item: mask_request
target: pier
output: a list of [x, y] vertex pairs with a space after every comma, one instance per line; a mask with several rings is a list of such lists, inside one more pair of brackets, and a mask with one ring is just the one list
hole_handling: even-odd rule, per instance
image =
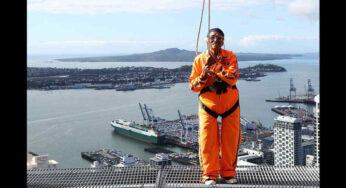
[[129, 157], [132, 157], [134, 160], [132, 165], [137, 166], [144, 166], [148, 165], [148, 163], [135, 157], [134, 157], [131, 155], [123, 153], [114, 149], [103, 149], [98, 151], [92, 152], [81, 152], [81, 157], [91, 162], [97, 161], [99, 163], [103, 166], [115, 166], [125, 162], [124, 161], [124, 160]]
[[173, 153], [175, 152], [172, 151], [167, 149], [156, 147], [152, 148], [145, 148], [144, 151], [150, 152], [155, 154], [160, 153], [168, 154]]
[[290, 105], [288, 106], [276, 106], [270, 109], [273, 111], [281, 115], [288, 116], [296, 118], [300, 118], [301, 119], [303, 123], [310, 123], [314, 121], [314, 115], [308, 112], [303, 108], [297, 108]]
[[308, 98], [307, 96], [303, 95], [300, 95], [296, 96], [296, 98], [292, 99], [288, 96], [289, 97], [282, 97], [271, 99], [267, 99], [264, 101], [269, 102], [275, 102], [292, 103], [300, 103], [311, 104], [315, 104], [314, 100], [312, 99], [314, 98]]
[[296, 95], [296, 89], [293, 84], [293, 80], [294, 79], [290, 78], [290, 83], [289, 96], [285, 97], [280, 97], [272, 99], [267, 99], [264, 101], [269, 102], [275, 102], [294, 103], [300, 103], [311, 104], [315, 104], [314, 98], [316, 95], [314, 94], [314, 90], [311, 84], [311, 80], [309, 78], [308, 81], [308, 88], [305, 95]]
[[146, 148], [143, 150], [153, 153], [161, 153], [168, 154], [168, 157], [172, 160], [181, 164], [188, 165], [197, 165], [199, 164], [199, 160], [198, 155], [194, 155], [193, 153], [182, 154], [176, 153], [167, 149], [155, 147], [156, 148]]

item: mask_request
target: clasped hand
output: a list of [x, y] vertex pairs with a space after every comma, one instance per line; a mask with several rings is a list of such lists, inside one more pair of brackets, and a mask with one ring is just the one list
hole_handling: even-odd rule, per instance
[[211, 54], [207, 54], [206, 57], [206, 63], [202, 70], [201, 79], [204, 79], [202, 80], [206, 79], [207, 75], [207, 74], [214, 75], [214, 72], [210, 71], [210, 68], [216, 63], [215, 59], [211, 56], [209, 55]]

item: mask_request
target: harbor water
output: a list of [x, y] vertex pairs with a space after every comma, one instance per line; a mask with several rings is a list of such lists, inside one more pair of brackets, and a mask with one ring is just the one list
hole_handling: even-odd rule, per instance
[[[197, 114], [198, 110], [198, 93], [191, 92], [187, 83], [179, 83], [168, 89], [146, 89], [131, 91], [99, 90], [87, 89], [52, 90], [47, 91], [39, 90], [27, 90], [27, 150], [39, 154], [48, 154], [50, 159], [58, 161], [58, 168], [81, 168], [90, 167], [91, 162], [81, 158], [81, 152], [96, 151], [103, 148], [116, 149], [133, 155], [148, 162], [154, 154], [144, 151], [144, 148], [155, 147], [153, 145], [132, 139], [115, 133], [109, 122], [115, 119], [122, 118], [140, 123], [144, 123], [138, 103], [144, 104], [153, 109], [155, 116], [169, 120], [179, 119], [177, 109], [184, 115]], [[239, 61], [239, 67], [243, 68], [260, 64], [274, 64], [284, 67], [288, 72], [267, 73], [267, 76], [258, 78], [262, 81], [252, 82], [239, 80], [237, 84], [240, 95], [240, 107], [241, 115], [251, 121], [260, 122], [267, 127], [272, 127], [277, 114], [270, 110], [276, 105], [289, 105], [285, 103], [264, 102], [268, 99], [289, 95], [290, 78], [292, 78], [298, 94], [305, 94], [307, 89], [307, 80], [310, 79], [316, 94], [319, 94], [319, 61], [317, 57], [306, 57], [302, 56], [291, 59], [263, 61]], [[119, 63], [115, 62], [93, 63], [52, 62], [34, 58], [28, 60], [27, 67], [87, 68], [107, 68], [123, 66], [143, 66], [175, 68], [185, 65], [191, 65], [193, 62], [145, 62]], [[168, 149], [180, 153], [189, 152], [185, 149], [171, 146], [163, 146]], [[290, 104], [294, 106], [306, 108], [309, 112], [313, 112], [314, 105], [296, 104]]]

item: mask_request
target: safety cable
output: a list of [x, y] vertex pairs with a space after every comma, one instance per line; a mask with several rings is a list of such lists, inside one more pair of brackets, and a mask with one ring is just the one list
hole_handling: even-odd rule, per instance
[[198, 46], [200, 31], [202, 22], [204, 9], [205, 0], [203, 0], [202, 10], [201, 15], [199, 27], [197, 39], [196, 46], [196, 57], [198, 54]]
[[210, 42], [209, 38], [210, 24], [210, 0], [208, 0], [208, 33], [207, 31], [208, 35], [208, 52], [210, 55]]
[[[200, 21], [198, 33], [196, 44], [196, 57], [198, 54], [198, 44], [200, 32], [202, 22], [203, 18], [203, 16], [205, 0], [203, 0], [201, 16]], [[207, 34], [208, 38], [208, 53], [214, 58], [210, 53], [210, 42], [209, 38], [210, 24], [210, 0], [208, 0], [208, 33], [207, 31], [208, 35]], [[213, 79], [217, 82], [221, 82], [222, 80], [218, 78], [218, 79], [213, 77], [215, 76], [212, 76]]]
[[[197, 39], [196, 44], [196, 57], [198, 54], [198, 46], [200, 31], [203, 18], [203, 14], [204, 10], [205, 0], [203, 0], [202, 10], [201, 15], [199, 27]], [[208, 32], [209, 34], [210, 26], [210, 0], [208, 0]], [[208, 52], [210, 52], [210, 40], [208, 40]], [[208, 37], [209, 39], [209, 36]]]

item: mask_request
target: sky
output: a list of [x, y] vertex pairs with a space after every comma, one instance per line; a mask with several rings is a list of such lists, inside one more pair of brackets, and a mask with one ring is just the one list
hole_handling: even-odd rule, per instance
[[[203, 0], [27, 0], [27, 54], [39, 55], [54, 54], [127, 54], [152, 52], [169, 48], [176, 48], [195, 51], [202, 9]], [[210, 28], [219, 27], [225, 34], [225, 49], [237, 52], [250, 53], [302, 53], [319, 52], [319, 0], [210, 0]], [[205, 39], [208, 29], [208, 0], [205, 1], [202, 24], [198, 44], [198, 50], [203, 51], [207, 49]]]

